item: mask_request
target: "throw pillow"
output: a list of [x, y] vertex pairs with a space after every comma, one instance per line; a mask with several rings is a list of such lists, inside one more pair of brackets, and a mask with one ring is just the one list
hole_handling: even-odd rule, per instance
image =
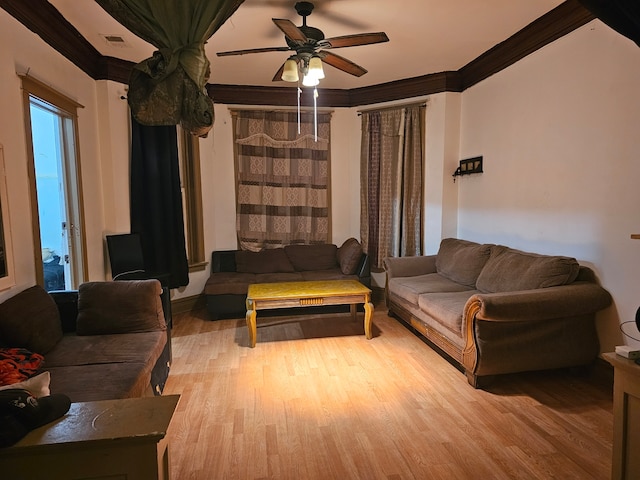
[[35, 374], [44, 361], [44, 357], [41, 355], [22, 348], [0, 348], [0, 386], [11, 385], [25, 380]]
[[166, 326], [160, 297], [162, 289], [159, 280], [129, 280], [123, 281], [89, 282], [81, 284], [78, 290], [78, 302], [77, 335], [96, 335], [143, 332], [165, 330]]
[[358, 240], [354, 238], [349, 238], [337, 249], [337, 257], [342, 273], [346, 275], [351, 275], [355, 274], [363, 252], [362, 246]]
[[241, 250], [236, 252], [235, 258], [236, 262], [236, 271], [240, 273], [289, 273], [295, 271], [287, 256], [282, 248], [267, 249], [257, 252], [247, 251]]
[[8, 389], [23, 389], [29, 391], [34, 397], [38, 398], [50, 395], [50, 372], [46, 371], [40, 374], [17, 383], [0, 386], [0, 391]]
[[35, 285], [21, 292], [0, 304], [0, 342], [5, 345], [24, 348], [44, 355], [53, 348], [61, 339], [63, 335], [58, 308], [52, 297], [40, 286]]

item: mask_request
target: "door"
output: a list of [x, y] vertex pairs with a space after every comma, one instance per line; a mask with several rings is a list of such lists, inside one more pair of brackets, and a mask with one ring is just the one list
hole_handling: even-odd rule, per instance
[[25, 96], [29, 144], [32, 162], [29, 166], [31, 181], [32, 214], [37, 281], [48, 291], [70, 289], [75, 289], [85, 278], [84, 244], [80, 204], [79, 168], [76, 145], [76, 123], [75, 108], [72, 112], [58, 105], [57, 96], [49, 97], [41, 91], [27, 92]]

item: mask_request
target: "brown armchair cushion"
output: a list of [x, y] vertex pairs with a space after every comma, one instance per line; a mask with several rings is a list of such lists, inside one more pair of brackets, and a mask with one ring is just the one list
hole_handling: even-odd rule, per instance
[[349, 238], [337, 249], [337, 259], [343, 274], [347, 275], [351, 275], [355, 274], [363, 253], [362, 245], [354, 238]]
[[160, 295], [161, 291], [161, 284], [156, 280], [132, 280], [128, 281], [88, 282], [80, 284], [78, 296], [78, 313], [76, 330], [78, 335], [99, 335], [155, 331], [167, 329], [163, 313]]
[[44, 354], [51, 350], [62, 338], [63, 334], [61, 325], [59, 312], [54, 300], [41, 286], [36, 285], [21, 292], [0, 304], [0, 344], [12, 347], [21, 347], [37, 353]]
[[235, 255], [236, 265], [236, 271], [240, 273], [288, 273], [296, 271], [282, 248], [276, 248], [274, 249], [268, 249], [257, 252], [247, 251], [237, 251]]

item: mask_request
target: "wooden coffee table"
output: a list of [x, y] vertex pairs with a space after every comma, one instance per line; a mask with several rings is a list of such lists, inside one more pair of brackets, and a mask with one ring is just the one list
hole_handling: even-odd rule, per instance
[[350, 305], [351, 314], [355, 319], [356, 313], [356, 305], [362, 303], [364, 307], [364, 326], [366, 339], [371, 339], [371, 319], [374, 308], [370, 300], [371, 290], [356, 280], [329, 280], [325, 281], [311, 281], [267, 283], [249, 285], [246, 303], [247, 307], [246, 320], [249, 333], [250, 347], [255, 348], [257, 335], [256, 319], [258, 310], [297, 307], [336, 305]]

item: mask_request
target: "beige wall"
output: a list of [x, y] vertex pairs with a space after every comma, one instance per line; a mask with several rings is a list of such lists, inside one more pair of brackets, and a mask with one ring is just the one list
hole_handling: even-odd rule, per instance
[[598, 324], [602, 351], [611, 351], [615, 346], [631, 340], [621, 338], [618, 323], [632, 320], [640, 302], [640, 240], [630, 240], [630, 233], [640, 233], [640, 135], [638, 117], [640, 113], [640, 48], [598, 21], [594, 21], [464, 92], [462, 97], [461, 158], [484, 155], [484, 174], [459, 179], [458, 236], [478, 241], [498, 243], [542, 253], [569, 255], [592, 267], [614, 298], [614, 306], [598, 316]]
[[[427, 254], [435, 252], [441, 236], [457, 236], [483, 242], [493, 242], [542, 253], [571, 255], [594, 268], [606, 288], [612, 293], [616, 305], [599, 316], [598, 323], [603, 351], [624, 342], [618, 331], [618, 323], [632, 319], [639, 302], [640, 241], [629, 240], [630, 233], [640, 233], [640, 204], [637, 115], [640, 110], [640, 49], [596, 20], [462, 93], [444, 93], [428, 97], [425, 197], [425, 242]], [[129, 121], [123, 85], [106, 81], [95, 82], [0, 9], [0, 106], [0, 139], [5, 151], [17, 287], [0, 293], [1, 300], [34, 283], [33, 246], [29, 216], [25, 140], [19, 77], [15, 74], [27, 72], [86, 107], [80, 111], [80, 137], [90, 281], [107, 278], [103, 240], [105, 234], [129, 231], [128, 192]], [[232, 249], [236, 247], [232, 135], [228, 105], [215, 105], [216, 123], [208, 138], [201, 140], [205, 250]], [[338, 243], [351, 236], [359, 237], [359, 162], [360, 120], [357, 109], [334, 109], [332, 124], [332, 172], [333, 242]], [[451, 175], [460, 159], [483, 154], [486, 173], [458, 179], [454, 185]], [[209, 270], [192, 274], [190, 285], [171, 294], [176, 298], [200, 294]]]

